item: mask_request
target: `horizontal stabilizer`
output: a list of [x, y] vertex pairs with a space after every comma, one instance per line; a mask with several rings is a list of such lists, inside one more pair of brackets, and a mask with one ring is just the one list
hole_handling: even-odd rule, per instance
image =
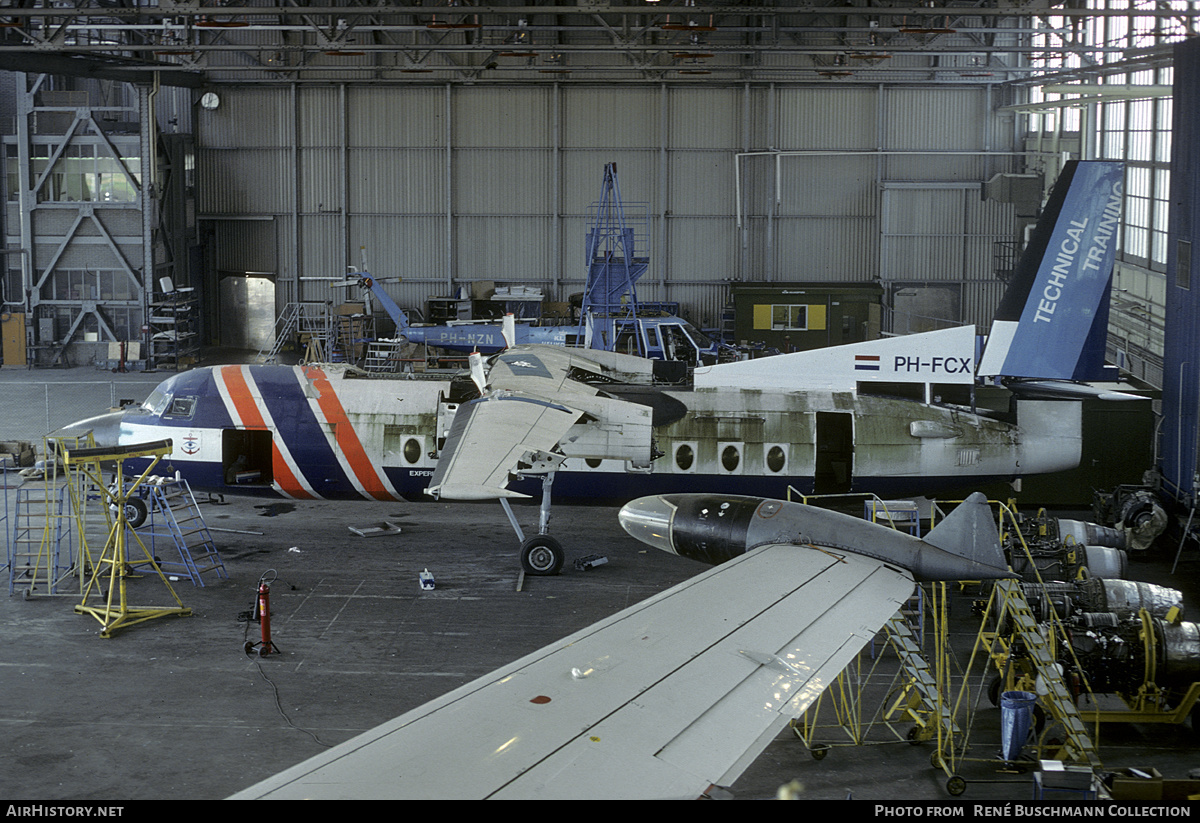
[[918, 383], [969, 384], [975, 381], [975, 326], [958, 327], [823, 348], [757, 359], [696, 368], [694, 374], [695, 388], [731, 388], [794, 391], [815, 390], [854, 391], [859, 383]]
[[1142, 396], [1105, 387], [1076, 382], [1052, 380], [1014, 380], [1005, 383], [1006, 387], [1016, 396], [1023, 399], [1061, 399], [1076, 400], [1090, 398], [1108, 401], [1142, 400], [1147, 399]]

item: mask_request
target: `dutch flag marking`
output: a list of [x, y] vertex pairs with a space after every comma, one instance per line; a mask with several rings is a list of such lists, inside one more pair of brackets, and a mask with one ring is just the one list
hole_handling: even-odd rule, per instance
[[879, 371], [880, 367], [880, 356], [876, 355], [855, 355], [854, 360], [854, 369], [859, 370]]

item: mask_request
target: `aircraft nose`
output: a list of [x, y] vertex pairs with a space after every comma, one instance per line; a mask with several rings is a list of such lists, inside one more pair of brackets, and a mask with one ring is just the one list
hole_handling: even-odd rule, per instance
[[671, 521], [676, 508], [665, 496], [649, 496], [634, 500], [622, 507], [618, 515], [619, 522], [628, 534], [640, 541], [656, 548], [672, 553], [676, 553], [671, 541]]
[[106, 413], [72, 423], [62, 427], [49, 434], [52, 438], [83, 438], [91, 431], [96, 446], [101, 447], [116, 446], [120, 444], [121, 421], [124, 415], [124, 411], [115, 411]]

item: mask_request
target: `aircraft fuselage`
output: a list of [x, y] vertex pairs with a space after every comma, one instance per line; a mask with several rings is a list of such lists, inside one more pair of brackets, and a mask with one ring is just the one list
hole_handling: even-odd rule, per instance
[[[656, 406], [649, 461], [605, 458], [601, 440], [615, 436], [601, 421], [581, 421], [560, 446], [566, 459], [555, 475], [554, 496], [617, 499], [647, 494], [697, 491], [785, 496], [789, 486], [803, 493], [874, 492], [883, 496], [913, 495], [1071, 468], [1079, 457], [1079, 403], [1030, 400], [1016, 424], [953, 407], [848, 392], [652, 389], [635, 401]], [[166, 380], [143, 405], [94, 421], [97, 441], [124, 444], [171, 439], [174, 451], [163, 461], [167, 472], [178, 471], [195, 489], [308, 498], [422, 499], [458, 405], [450, 379], [357, 379], [336, 366], [218, 366], [181, 373]], [[514, 482], [513, 489], [536, 494], [536, 478]]]

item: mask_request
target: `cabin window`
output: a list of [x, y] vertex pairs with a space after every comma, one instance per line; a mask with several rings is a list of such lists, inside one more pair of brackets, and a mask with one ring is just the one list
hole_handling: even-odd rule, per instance
[[603, 461], [601, 459], [591, 458], [586, 458], [585, 463], [589, 468], [593, 469], [597, 469], [601, 466]]
[[720, 459], [722, 468], [727, 472], [732, 473], [738, 471], [741, 461], [741, 450], [739, 445], [733, 444], [726, 444], [721, 450]]
[[385, 462], [390, 465], [399, 462], [408, 465], [415, 465], [421, 462], [425, 448], [425, 438], [419, 435], [418, 426], [407, 424], [401, 425], [383, 424], [383, 451]]
[[711, 339], [702, 332], [689, 324], [685, 324], [684, 329], [685, 333], [690, 337], [693, 343], [698, 349], [705, 350], [711, 348], [713, 344]]
[[171, 399], [171, 394], [155, 389], [142, 404], [142, 408], [154, 416], [161, 416], [162, 412], [166, 409]]
[[417, 438], [410, 438], [404, 441], [402, 452], [405, 462], [409, 464], [418, 464], [421, 460], [423, 449], [422, 441]]
[[687, 443], [679, 445], [675, 451], [675, 465], [682, 471], [686, 472], [691, 470], [694, 464], [695, 454], [693, 446]]
[[787, 466], [787, 454], [784, 448], [779, 445], [773, 445], [768, 450], [766, 456], [766, 464], [769, 471], [777, 474], [783, 471]]

